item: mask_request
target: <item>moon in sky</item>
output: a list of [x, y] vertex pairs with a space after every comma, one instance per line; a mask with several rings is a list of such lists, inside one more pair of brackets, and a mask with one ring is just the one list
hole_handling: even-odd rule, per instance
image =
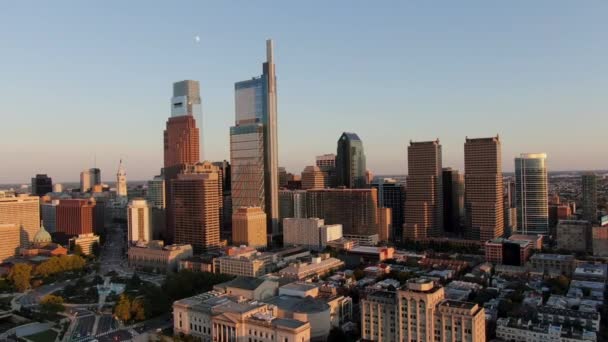
[[197, 35], [194, 37], [195, 42], [198, 43], [200, 42], [200, 37], [201, 36]]

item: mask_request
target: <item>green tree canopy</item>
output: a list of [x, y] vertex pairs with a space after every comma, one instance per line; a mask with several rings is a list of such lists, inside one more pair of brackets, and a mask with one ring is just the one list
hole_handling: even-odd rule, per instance
[[28, 264], [23, 263], [19, 263], [14, 265], [11, 269], [9, 273], [9, 279], [15, 287], [19, 292], [23, 292], [30, 288], [30, 283], [32, 270], [32, 266]]

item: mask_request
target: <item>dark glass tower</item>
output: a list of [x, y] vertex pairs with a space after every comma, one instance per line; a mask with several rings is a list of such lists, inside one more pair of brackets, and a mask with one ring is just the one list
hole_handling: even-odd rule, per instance
[[461, 191], [462, 185], [462, 179], [458, 171], [451, 168], [443, 168], [442, 173], [443, 201], [443, 207], [444, 227], [445, 231], [458, 235], [461, 235], [461, 229], [460, 221], [461, 213], [463, 209], [462, 206], [464, 202], [464, 192]]
[[372, 183], [372, 188], [378, 189], [378, 206], [381, 208], [390, 208], [392, 211], [392, 227], [393, 231], [391, 236], [401, 239], [404, 220], [404, 213], [403, 211], [406, 195], [405, 187], [397, 182], [396, 180], [389, 178], [383, 178], [385, 179], [380, 179], [376, 182]]
[[366, 183], [365, 173], [366, 169], [366, 161], [362, 142], [358, 135], [353, 133], [344, 132], [339, 139], [337, 145], [336, 168], [337, 186], [344, 186], [350, 188], [366, 188]]
[[42, 196], [48, 193], [53, 191], [52, 186], [52, 179], [45, 174], [38, 174], [31, 179], [31, 193], [38, 196]]

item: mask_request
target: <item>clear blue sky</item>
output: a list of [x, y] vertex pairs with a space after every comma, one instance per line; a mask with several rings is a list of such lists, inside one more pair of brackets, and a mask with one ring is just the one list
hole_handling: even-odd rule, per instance
[[0, 111], [2, 127], [0, 150], [0, 182], [27, 182], [34, 173], [48, 173], [57, 181], [77, 180], [80, 169], [92, 166], [95, 154], [105, 182], [113, 180], [120, 156], [124, 157], [129, 179], [145, 180], [158, 173], [162, 163], [162, 133], [169, 111], [172, 82], [184, 79], [201, 80], [204, 113], [203, 132], [205, 160], [229, 159], [228, 130], [234, 119], [233, 83], [260, 74], [265, 52], [264, 39], [274, 38], [278, 74], [280, 163], [294, 173], [313, 163], [315, 155], [334, 152], [341, 131], [356, 131], [364, 142], [369, 167], [375, 174], [405, 173], [408, 140], [429, 140], [439, 137], [443, 146], [443, 164], [462, 169], [464, 137], [502, 135], [504, 171], [513, 170], [513, 156], [523, 152], [547, 152], [550, 170], [607, 168], [608, 80], [608, 1], [543, 1], [449, 1], [437, 2], [301, 1], [5, 1], [0, 3]]

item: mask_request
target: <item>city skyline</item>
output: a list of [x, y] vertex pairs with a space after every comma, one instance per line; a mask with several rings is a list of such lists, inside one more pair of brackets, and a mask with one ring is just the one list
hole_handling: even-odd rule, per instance
[[[247, 75], [260, 74], [254, 60], [261, 60], [265, 52], [258, 45], [267, 38], [275, 39], [278, 70], [279, 165], [299, 174], [318, 155], [335, 152], [335, 139], [344, 131], [357, 133], [365, 143], [368, 168], [376, 174], [406, 174], [406, 142], [441, 138], [445, 165], [463, 171], [465, 137], [500, 136], [503, 143], [502, 160], [506, 172], [513, 172], [513, 158], [522, 153], [543, 152], [549, 156], [548, 170], [579, 170], [607, 168], [595, 153], [608, 148], [601, 125], [585, 125], [585, 129], [572, 129], [578, 122], [600, 122], [606, 107], [600, 89], [606, 89], [606, 64], [602, 63], [603, 47], [596, 46], [607, 25], [601, 19], [603, 3], [587, 7], [552, 2], [550, 7], [540, 4], [483, 6], [482, 2], [472, 9], [446, 6], [440, 9], [398, 4], [393, 8], [353, 6], [346, 15], [338, 4], [325, 7], [323, 13], [291, 4], [280, 4], [271, 10], [277, 22], [260, 24], [241, 36], [242, 18], [269, 10], [249, 4], [208, 8], [198, 3], [191, 14], [164, 6], [150, 8], [125, 4], [123, 9], [97, 8], [95, 14], [82, 4], [40, 4], [38, 9], [24, 11], [21, 4], [8, 4], [0, 19], [8, 25], [26, 21], [34, 24], [17, 32], [0, 33], [7, 46], [6, 62], [0, 68], [5, 80], [0, 88], [6, 99], [0, 107], [7, 130], [0, 157], [12, 162], [0, 170], [0, 183], [25, 183], [37, 173], [48, 174], [56, 182], [77, 181], [80, 170], [99, 167], [106, 182], [112, 179], [116, 163], [122, 156], [130, 180], [150, 180], [162, 167], [162, 129], [169, 112], [167, 102], [171, 83], [185, 79], [200, 80], [204, 116], [200, 126], [205, 160], [229, 160], [229, 130], [234, 118], [233, 84]], [[130, 30], [130, 12], [143, 11], [138, 30]], [[236, 29], [218, 33], [214, 29], [224, 16]], [[170, 51], [183, 49], [182, 61], [178, 64]], [[288, 20], [286, 14], [298, 12], [303, 20]], [[105, 15], [111, 19], [112, 27], [99, 20]], [[356, 27], [362, 17], [370, 24]], [[308, 31], [310, 19], [319, 26]], [[32, 137], [24, 144], [23, 131]], [[69, 155], [69, 162], [57, 162]], [[289, 23], [291, 30], [279, 29]], [[582, 55], [575, 51], [595, 51]], [[316, 139], [308, 139], [312, 130]]]

